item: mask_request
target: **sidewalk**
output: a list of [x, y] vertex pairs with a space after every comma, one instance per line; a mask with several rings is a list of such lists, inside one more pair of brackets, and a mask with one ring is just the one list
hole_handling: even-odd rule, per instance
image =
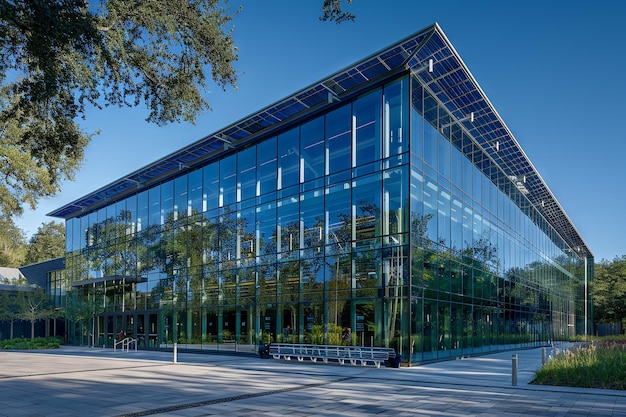
[[[410, 368], [371, 368], [303, 363], [265, 359], [249, 355], [222, 355], [178, 352], [176, 364], [172, 352], [134, 351], [129, 352], [64, 346], [59, 350], [18, 352], [0, 352], [0, 416], [67, 416], [82, 415], [105, 416], [207, 416], [212, 415], [245, 416], [362, 416], [375, 414], [389, 416], [519, 416], [523, 415], [552, 416], [586, 415], [593, 416], [626, 416], [626, 392], [618, 391], [528, 385], [541, 363], [541, 349], [520, 350], [428, 364]], [[518, 354], [517, 386], [512, 386], [512, 354]]]

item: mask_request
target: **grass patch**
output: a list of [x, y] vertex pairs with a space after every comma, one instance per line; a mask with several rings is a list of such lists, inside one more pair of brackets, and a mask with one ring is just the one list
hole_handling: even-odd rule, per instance
[[626, 348], [623, 340], [621, 341], [605, 341], [581, 346], [571, 350], [559, 351], [543, 368], [536, 372], [535, 378], [532, 383], [537, 384], [589, 388], [626, 390]]
[[7, 350], [19, 350], [42, 349], [50, 349], [59, 348], [61, 344], [59, 338], [49, 337], [47, 338], [39, 337], [32, 340], [23, 338], [18, 338], [0, 341], [0, 349]]

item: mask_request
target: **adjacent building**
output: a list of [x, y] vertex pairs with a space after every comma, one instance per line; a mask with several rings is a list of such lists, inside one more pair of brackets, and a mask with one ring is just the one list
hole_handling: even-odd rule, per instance
[[433, 25], [225, 128], [50, 213], [66, 220], [66, 273], [52, 289], [68, 313], [69, 341], [82, 344], [92, 334], [96, 345], [112, 346], [119, 331], [137, 338], [140, 349], [167, 347], [253, 351], [259, 343], [270, 341], [394, 347], [408, 364], [512, 347], [542, 345], [550, 340], [587, 332], [592, 317], [587, 287], [593, 276], [593, 254], [438, 25]]

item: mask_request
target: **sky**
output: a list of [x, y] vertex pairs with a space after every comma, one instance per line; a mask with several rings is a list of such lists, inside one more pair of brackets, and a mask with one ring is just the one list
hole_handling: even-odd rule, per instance
[[57, 197], [40, 201], [37, 210], [28, 210], [16, 223], [30, 237], [42, 223], [56, 220], [46, 214], [300, 90], [434, 23], [438, 23], [583, 238], [597, 261], [626, 255], [626, 128], [626, 56], [626, 0], [537, 0], [515, 1], [489, 0], [448, 0], [430, 1], [408, 0], [353, 0], [351, 6], [342, 0], [343, 7], [356, 15], [356, 21], [337, 24], [320, 21], [322, 0], [229, 0], [232, 11], [242, 6], [231, 23], [239, 57], [235, 67], [239, 73], [237, 89], [212, 86], [207, 98], [213, 109], [199, 116], [195, 124], [177, 123], [164, 127], [148, 124], [146, 108], [89, 110], [83, 123], [84, 130], [101, 132], [88, 146], [84, 162], [74, 181], [65, 181]]

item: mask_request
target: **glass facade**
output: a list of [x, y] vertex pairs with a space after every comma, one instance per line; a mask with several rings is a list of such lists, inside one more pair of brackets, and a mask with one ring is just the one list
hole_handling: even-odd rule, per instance
[[67, 219], [66, 269], [62, 292], [68, 307], [72, 342], [82, 344], [86, 328], [92, 327], [96, 345], [112, 346], [120, 330], [138, 339], [139, 348], [186, 347], [195, 349], [254, 350], [259, 343], [271, 341], [340, 345], [386, 346], [395, 348], [409, 364], [525, 345], [539, 346], [551, 339], [571, 336], [582, 325], [585, 279], [594, 262], [575, 253], [496, 163], [418, 77], [407, 71], [375, 84], [345, 100], [330, 103], [322, 109], [239, 148], [225, 150], [199, 167], [188, 169], [93, 210]]

